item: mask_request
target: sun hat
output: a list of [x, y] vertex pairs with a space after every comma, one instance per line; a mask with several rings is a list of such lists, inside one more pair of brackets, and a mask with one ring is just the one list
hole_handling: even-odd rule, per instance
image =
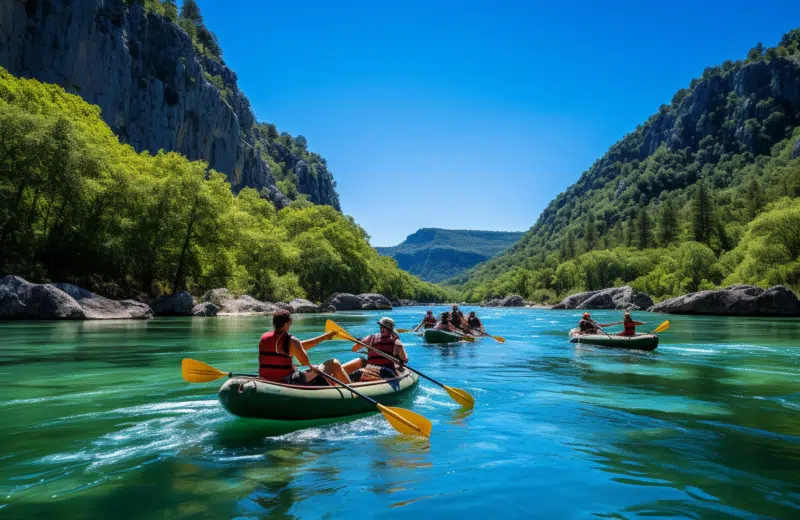
[[388, 329], [392, 332], [394, 332], [394, 328], [395, 326], [394, 322], [391, 318], [387, 317], [383, 317], [377, 322], [379, 325]]
[[590, 313], [588, 312], [584, 312], [583, 314], [583, 318], [590, 318]]

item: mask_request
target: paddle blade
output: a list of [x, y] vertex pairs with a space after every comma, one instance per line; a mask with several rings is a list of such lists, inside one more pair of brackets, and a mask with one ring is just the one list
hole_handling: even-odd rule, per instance
[[413, 330], [409, 329], [396, 329], [396, 332], [400, 333], [404, 333], [413, 332]]
[[474, 408], [474, 399], [472, 395], [462, 389], [451, 387], [445, 385], [444, 388], [451, 397], [451, 398], [462, 406], [468, 408]]
[[660, 325], [653, 331], [653, 334], [659, 333], [668, 330], [670, 326], [670, 322], [668, 320], [666, 321], [665, 321]]
[[184, 380], [191, 383], [203, 383], [213, 381], [228, 375], [226, 372], [223, 372], [207, 364], [188, 358], [184, 358], [182, 361], [182, 375]]
[[356, 344], [361, 342], [355, 338], [351, 335], [343, 328], [337, 324], [332, 320], [328, 319], [326, 322], [325, 331], [328, 332], [335, 332], [338, 337], [355, 342]]
[[506, 339], [502, 337], [498, 336], [492, 336], [492, 338], [501, 343], [505, 343], [506, 341]]
[[420, 436], [428, 438], [432, 429], [432, 424], [428, 419], [423, 416], [406, 409], [394, 407], [389, 407], [379, 404], [377, 406], [391, 426], [400, 433], [405, 435]]
[[475, 342], [475, 338], [474, 336], [466, 335], [462, 335], [460, 339], [464, 341], [471, 342]]

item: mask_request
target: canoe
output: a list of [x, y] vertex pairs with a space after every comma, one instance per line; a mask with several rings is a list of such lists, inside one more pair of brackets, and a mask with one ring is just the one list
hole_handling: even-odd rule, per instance
[[436, 329], [426, 329], [423, 333], [423, 337], [427, 343], [436, 344], [460, 342], [462, 340], [460, 335], [447, 331]]
[[602, 347], [631, 349], [649, 351], [655, 350], [658, 345], [658, 336], [651, 334], [639, 334], [635, 336], [623, 336], [599, 334], [578, 334], [578, 328], [569, 331], [570, 342], [593, 345]]
[[[218, 393], [218, 400], [229, 413], [242, 417], [282, 420], [303, 420], [339, 417], [376, 411], [375, 405], [357, 396], [340, 386], [299, 386], [270, 382], [258, 378], [232, 377], [224, 383]], [[385, 405], [398, 403], [415, 388], [418, 382], [418, 375], [405, 369], [397, 378], [351, 384], [355, 389]]]

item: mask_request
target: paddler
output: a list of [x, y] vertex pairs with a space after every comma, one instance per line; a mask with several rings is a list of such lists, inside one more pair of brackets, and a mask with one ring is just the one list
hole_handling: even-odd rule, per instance
[[437, 321], [432, 311], [428, 309], [426, 314], [422, 321], [414, 329], [415, 331], [421, 328], [429, 329], [435, 327]]
[[467, 326], [474, 331], [476, 330], [485, 335], [488, 335], [483, 326], [481, 320], [477, 316], [475, 311], [470, 311], [469, 315], [467, 319]]
[[624, 328], [624, 330], [617, 335], [622, 336], [636, 336], [635, 328], [639, 325], [643, 325], [646, 323], [636, 321], [632, 319], [630, 312], [624, 312], [624, 319], [622, 323]]
[[453, 326], [459, 329], [464, 330], [466, 324], [463, 313], [459, 309], [458, 305], [454, 304], [452, 307], [452, 310], [450, 314], [450, 321]]
[[[395, 324], [391, 318], [383, 317], [377, 322], [379, 326], [379, 333], [368, 336], [360, 341], [384, 353], [398, 359], [403, 363], [408, 363], [408, 357], [404, 347], [395, 330]], [[398, 367], [394, 362], [380, 355], [372, 349], [367, 349], [367, 358], [357, 358], [358, 370], [352, 374], [354, 381], [363, 381], [381, 379], [390, 379], [397, 376]], [[365, 347], [357, 343], [351, 348], [354, 353]]]
[[[326, 378], [319, 376], [318, 372], [322, 371], [346, 383], [351, 381], [348, 374], [361, 367], [361, 359], [355, 359], [343, 365], [336, 359], [329, 359], [322, 364], [315, 366], [311, 365], [306, 351], [335, 336], [335, 331], [302, 342], [289, 333], [292, 322], [291, 313], [286, 310], [278, 310], [273, 315], [273, 324], [274, 330], [263, 334], [259, 342], [259, 377], [269, 381], [302, 386], [322, 386], [330, 384]], [[294, 357], [300, 364], [309, 368], [301, 371], [292, 363]]]
[[584, 312], [582, 318], [578, 323], [579, 333], [582, 334], [594, 334], [600, 332], [600, 328], [609, 326], [615, 324], [600, 324], [593, 320], [589, 312]]
[[440, 330], [451, 331], [456, 331], [456, 329], [451, 325], [450, 320], [450, 313], [446, 312], [443, 312], [440, 317], [440, 320], [433, 329]]

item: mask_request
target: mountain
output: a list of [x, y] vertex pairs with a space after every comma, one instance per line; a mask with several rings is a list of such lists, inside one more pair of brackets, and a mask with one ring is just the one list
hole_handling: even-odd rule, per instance
[[438, 282], [457, 275], [472, 267], [501, 253], [510, 247], [523, 236], [523, 232], [506, 232], [440, 229], [436, 228], [423, 228], [408, 236], [405, 241], [398, 245], [390, 247], [375, 247], [379, 254], [392, 257], [397, 261], [400, 268], [427, 281]]
[[216, 37], [203, 23], [199, 8], [187, 18], [179, 15], [174, 2], [154, 0], [47, 0], [47, 1], [0, 1], [0, 65], [16, 76], [34, 78], [43, 82], [56, 84], [101, 108], [103, 118], [119, 138], [139, 151], [177, 151], [191, 160], [204, 160], [214, 169], [225, 174], [235, 190], [250, 186], [260, 191], [280, 208], [302, 194], [314, 203], [340, 207], [334, 181], [323, 158], [307, 150], [305, 138], [278, 132], [274, 125], [257, 123], [247, 98], [238, 88], [236, 74], [225, 65]]
[[760, 43], [743, 59], [708, 68], [686, 88], [679, 90], [670, 102], [615, 145], [544, 209], [536, 223], [513, 248], [470, 272], [448, 282], [463, 288], [467, 297], [476, 300], [515, 292], [534, 300], [552, 300], [571, 292], [628, 283], [659, 298], [723, 284], [743, 283], [800, 285], [800, 143], [800, 29], [786, 33], [776, 47], [766, 48]]

